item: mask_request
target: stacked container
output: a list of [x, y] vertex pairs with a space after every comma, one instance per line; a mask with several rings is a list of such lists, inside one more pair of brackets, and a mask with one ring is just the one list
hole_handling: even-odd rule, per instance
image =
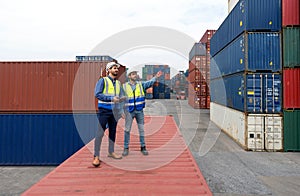
[[300, 37], [299, 0], [282, 0], [282, 27], [283, 37], [282, 41], [283, 47], [283, 100], [284, 128], [284, 151], [300, 151], [300, 97], [300, 41]]
[[211, 71], [210, 75], [211, 95], [211, 119], [223, 130], [247, 150], [260, 151], [264, 150], [271, 151], [280, 151], [283, 149], [282, 140], [282, 92], [281, 33], [281, 0], [240, 0], [232, 10], [211, 39]]
[[[0, 62], [0, 86], [2, 94], [0, 101], [0, 132], [1, 138], [0, 149], [0, 165], [55, 165], [59, 164], [79, 149], [93, 138], [95, 130], [97, 130], [97, 119], [95, 114], [97, 102], [94, 96], [94, 88], [97, 81], [104, 72], [107, 61], [83, 62], [73, 62]], [[126, 71], [123, 65], [120, 70], [120, 74]]]
[[162, 71], [163, 73], [163, 75], [162, 76], [158, 78], [157, 82], [154, 83], [153, 87], [147, 89], [146, 94], [146, 98], [149, 99], [153, 99], [151, 98], [158, 99], [170, 99], [170, 83], [171, 85], [170, 76], [170, 67], [167, 65], [145, 65], [142, 69], [142, 80], [145, 81], [152, 79], [156, 74], [157, 72]]
[[207, 77], [209, 74], [209, 69], [207, 63], [207, 55], [206, 44], [200, 43], [195, 43], [191, 50], [189, 54], [189, 66], [188, 83], [189, 81], [188, 90], [189, 88], [188, 93], [189, 94], [188, 98], [188, 103], [194, 108], [200, 109], [198, 108], [204, 109], [209, 108], [209, 99], [208, 86], [207, 81], [208, 83]]
[[171, 88], [176, 95], [176, 99], [186, 99], [188, 95], [188, 83], [186, 73], [183, 72], [185, 71], [179, 71], [173, 78], [172, 76], [171, 83]]

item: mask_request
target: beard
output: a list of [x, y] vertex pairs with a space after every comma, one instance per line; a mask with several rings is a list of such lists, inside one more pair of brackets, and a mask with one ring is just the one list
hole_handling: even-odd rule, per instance
[[113, 72], [112, 74], [113, 76], [117, 76], [118, 74], [118, 72]]

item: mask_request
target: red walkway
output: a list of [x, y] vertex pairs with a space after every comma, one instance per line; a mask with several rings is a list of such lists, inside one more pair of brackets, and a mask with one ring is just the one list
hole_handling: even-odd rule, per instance
[[[40, 181], [26, 191], [23, 195], [144, 195], [212, 195], [194, 159], [186, 145], [179, 131], [173, 118], [169, 116], [145, 117], [146, 142], [149, 155], [144, 157], [140, 152], [140, 148], [137, 127], [135, 123], [131, 134], [130, 151], [128, 156], [120, 160], [114, 160], [107, 157], [107, 138], [103, 138], [103, 144], [101, 150], [101, 157], [102, 163], [99, 168], [95, 168], [91, 165], [93, 154], [93, 142], [88, 144], [60, 165]], [[117, 133], [116, 152], [120, 154], [122, 153], [124, 119], [118, 125]]]

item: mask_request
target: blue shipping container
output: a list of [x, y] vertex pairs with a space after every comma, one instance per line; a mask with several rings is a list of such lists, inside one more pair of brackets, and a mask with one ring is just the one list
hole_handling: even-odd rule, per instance
[[[282, 95], [281, 74], [273, 73], [251, 73], [253, 74], [238, 73], [238, 74], [227, 76], [215, 80], [218, 82], [224, 81], [225, 86], [226, 90], [226, 106], [238, 110], [245, 112], [256, 113], [281, 113]], [[217, 99], [215, 102], [217, 103], [221, 101]], [[210, 95], [216, 99], [215, 95]], [[212, 83], [216, 83], [214, 79]], [[219, 103], [224, 105], [224, 102]], [[215, 94], [215, 88], [213, 91]], [[212, 86], [210, 90], [212, 91]]]
[[195, 43], [192, 48], [190, 52], [189, 53], [189, 61], [191, 61], [192, 60], [194, 56], [206, 56], [206, 48], [204, 44], [200, 43]]
[[93, 139], [98, 126], [97, 116], [94, 114], [71, 114], [0, 114], [0, 136], [1, 140], [0, 147], [0, 165], [57, 165], [61, 163], [87, 143]]
[[214, 56], [233, 40], [238, 36], [244, 31], [281, 31], [281, 0], [240, 0], [234, 8], [223, 22], [217, 31], [216, 31], [211, 40], [211, 48], [210, 52], [211, 56]]
[[250, 71], [254, 72], [259, 71], [264, 71], [277, 72], [282, 69], [281, 60], [281, 48], [280, 33], [262, 32], [251, 33], [245, 32], [232, 42], [216, 55], [211, 59], [211, 79], [217, 78], [223, 76], [243, 71]]

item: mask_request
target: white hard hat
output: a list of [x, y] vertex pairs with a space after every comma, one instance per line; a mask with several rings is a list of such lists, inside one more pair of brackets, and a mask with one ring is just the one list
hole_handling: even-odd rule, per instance
[[119, 69], [120, 65], [114, 62], [110, 62], [108, 63], [107, 63], [106, 67], [106, 71], [107, 71], [113, 67], [113, 66], [117, 66]]
[[127, 75], [129, 76], [131, 73], [136, 72], [137, 73], [139, 71], [135, 70], [129, 70]]

